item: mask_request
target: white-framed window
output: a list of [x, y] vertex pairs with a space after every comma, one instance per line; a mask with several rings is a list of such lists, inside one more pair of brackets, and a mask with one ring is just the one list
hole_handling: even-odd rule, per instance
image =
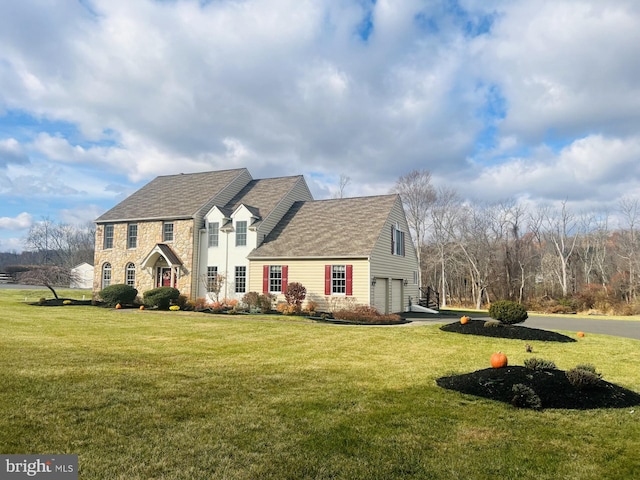
[[103, 289], [109, 286], [110, 286], [111, 282], [112, 274], [112, 268], [110, 263], [105, 263], [102, 267], [102, 287]]
[[247, 221], [236, 221], [236, 246], [247, 246]]
[[392, 226], [391, 237], [391, 249], [392, 255], [401, 256], [405, 256], [405, 234], [400, 229], [398, 224], [395, 224], [395, 226]]
[[325, 265], [325, 274], [324, 278], [325, 286], [325, 295], [344, 295], [349, 296], [353, 295], [353, 265], [349, 264], [346, 265], [339, 264], [335, 265]]
[[209, 222], [207, 230], [208, 230], [208, 247], [218, 247], [219, 243], [219, 222]]
[[109, 249], [113, 248], [114, 236], [114, 225], [112, 224], [108, 224], [104, 226], [104, 237], [103, 248], [105, 249]]
[[173, 242], [174, 240], [174, 226], [173, 222], [164, 222], [163, 225], [163, 242]]
[[127, 248], [132, 249], [137, 247], [138, 224], [129, 224], [128, 226], [127, 243]]
[[246, 293], [246, 266], [235, 266], [235, 293]]
[[269, 279], [268, 277], [269, 285], [269, 292], [274, 293], [282, 293], [282, 265], [270, 265], [269, 268]]
[[331, 276], [331, 294], [346, 294], [346, 265], [332, 265]]
[[125, 272], [125, 284], [129, 285], [130, 286], [135, 287], [136, 272], [135, 265], [135, 264], [131, 262], [126, 265]]
[[207, 266], [207, 292], [216, 292], [218, 288], [218, 270], [217, 266]]

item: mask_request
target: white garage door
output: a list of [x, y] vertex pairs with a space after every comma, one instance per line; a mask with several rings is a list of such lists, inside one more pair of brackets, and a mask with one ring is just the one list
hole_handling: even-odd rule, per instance
[[402, 279], [392, 279], [391, 300], [391, 313], [396, 313], [402, 311]]
[[376, 279], [376, 284], [374, 288], [374, 306], [379, 312], [384, 314], [388, 312], [387, 307], [387, 279], [381, 279]]

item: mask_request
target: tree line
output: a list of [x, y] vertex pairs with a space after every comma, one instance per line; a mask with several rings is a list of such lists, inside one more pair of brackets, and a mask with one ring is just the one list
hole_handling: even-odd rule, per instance
[[[542, 206], [530, 207], [512, 200], [488, 204], [467, 202], [454, 190], [432, 186], [430, 172], [416, 170], [397, 179], [393, 191], [401, 195], [421, 267], [420, 277], [422, 287], [430, 286], [439, 291], [441, 306], [455, 305], [482, 308], [497, 300], [515, 300], [531, 308], [559, 312], [598, 310], [604, 313], [640, 313], [638, 294], [640, 287], [640, 237], [638, 233], [640, 218], [640, 201], [636, 198], [623, 198], [614, 212], [586, 213], [573, 211], [565, 200], [558, 207]], [[615, 217], [616, 228], [610, 227]]]

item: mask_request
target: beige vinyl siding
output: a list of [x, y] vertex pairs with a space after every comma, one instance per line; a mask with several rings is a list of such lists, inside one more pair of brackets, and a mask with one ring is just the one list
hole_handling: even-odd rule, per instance
[[[389, 312], [395, 311], [405, 311], [408, 306], [409, 296], [416, 303], [419, 296], [418, 285], [414, 284], [414, 272], [419, 269], [415, 250], [400, 200], [398, 199], [394, 205], [376, 243], [371, 256], [371, 278], [385, 279], [386, 291], [388, 297], [384, 303], [380, 298], [375, 299], [375, 305], [387, 304]], [[391, 255], [391, 228], [398, 222], [401, 231], [405, 232], [405, 256]], [[391, 288], [395, 279], [402, 284], [400, 295], [402, 297], [400, 303], [397, 303], [392, 292], [397, 291], [397, 283], [395, 289]], [[402, 283], [405, 279], [409, 282], [405, 287]], [[380, 288], [375, 292], [381, 292]], [[400, 306], [400, 310], [396, 309]]]
[[[288, 283], [299, 282], [306, 288], [307, 293], [306, 300], [316, 302], [318, 311], [329, 311], [336, 306], [343, 305], [347, 302], [368, 305], [370, 301], [371, 285], [369, 274], [369, 264], [367, 259], [334, 259], [300, 260], [283, 259], [268, 261], [251, 261], [249, 267], [249, 276], [248, 291], [262, 293], [263, 265], [288, 265]], [[349, 296], [341, 295], [334, 295], [327, 297], [325, 293], [325, 265], [353, 265], [353, 295]], [[277, 298], [277, 302], [285, 301], [284, 295], [280, 294]]]
[[287, 194], [269, 214], [266, 218], [264, 218], [258, 229], [258, 246], [262, 243], [263, 239], [268, 235], [296, 201], [312, 201], [313, 199], [304, 178], [301, 177]]

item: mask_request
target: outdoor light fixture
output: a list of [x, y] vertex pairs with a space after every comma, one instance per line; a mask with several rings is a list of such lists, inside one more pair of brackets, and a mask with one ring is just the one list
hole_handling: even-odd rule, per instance
[[376, 284], [376, 277], [372, 277], [371, 284], [373, 286], [377, 285]]
[[408, 285], [408, 279], [404, 279], [403, 281], [403, 285], [406, 286]]

